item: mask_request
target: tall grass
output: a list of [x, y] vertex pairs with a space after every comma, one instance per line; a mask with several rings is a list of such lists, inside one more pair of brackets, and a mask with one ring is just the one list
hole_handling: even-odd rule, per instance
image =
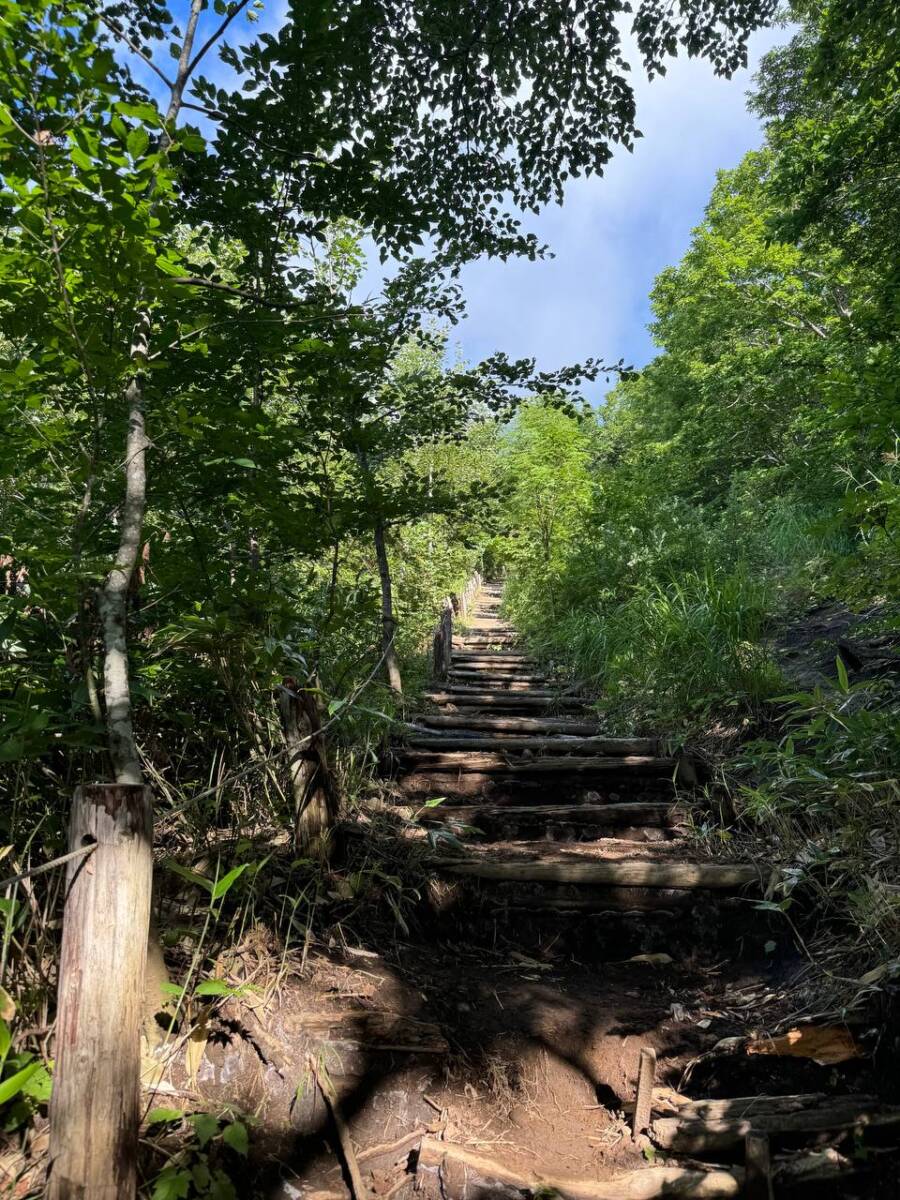
[[591, 611], [575, 610], [553, 625], [544, 624], [533, 632], [536, 649], [565, 666], [570, 673], [599, 689], [611, 713], [682, 724], [702, 712], [724, 704], [752, 710], [779, 689], [780, 677], [764, 641], [772, 603], [771, 588], [743, 567], [725, 573], [710, 567], [685, 574], [669, 584], [654, 584], [635, 593], [628, 601]]

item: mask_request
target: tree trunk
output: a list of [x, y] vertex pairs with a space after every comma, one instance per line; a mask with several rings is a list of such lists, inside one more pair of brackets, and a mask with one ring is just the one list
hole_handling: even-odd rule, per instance
[[322, 849], [327, 832], [336, 822], [338, 809], [336, 793], [328, 765], [318, 706], [315, 697], [292, 678], [285, 678], [279, 694], [279, 707], [288, 755], [295, 811], [294, 826], [294, 844], [298, 852]]
[[[134, 736], [127, 635], [129, 596], [141, 549], [146, 500], [145, 366], [149, 354], [152, 317], [145, 293], [139, 292], [130, 351], [131, 371], [124, 392], [127, 427], [124, 464], [125, 492], [118, 516], [118, 544], [113, 565], [97, 593], [103, 644], [103, 686], [110, 758], [115, 784], [90, 785], [76, 792], [70, 823], [70, 846], [75, 849], [94, 839], [99, 847], [70, 871], [64, 919], [58, 998], [55, 1075], [51, 1106], [49, 1200], [132, 1200], [136, 1191], [140, 1071], [140, 1034], [152, 883], [152, 809]], [[192, 64], [193, 44], [204, 0], [192, 0], [160, 149], [165, 153], [172, 143], [168, 124], [176, 120]]]
[[78, 849], [93, 839], [98, 847], [87, 859], [74, 860], [69, 869], [60, 966], [54, 1082], [50, 1111], [50, 1161], [47, 1200], [122, 1200], [135, 1194], [139, 1112], [140, 1028], [151, 889], [151, 809], [149, 791], [142, 786], [98, 783], [76, 791], [70, 822], [70, 849]]
[[374, 541], [381, 586], [382, 614], [382, 643], [385, 667], [389, 685], [393, 691], [402, 695], [402, 684], [395, 644], [396, 621], [393, 612], [392, 586], [388, 559], [385, 544], [383, 523], [379, 520], [374, 528]]
[[[126, 487], [120, 522], [119, 545], [114, 565], [100, 590], [98, 606], [101, 620], [104, 648], [104, 689], [110, 754], [115, 782], [127, 784], [140, 784], [144, 779], [134, 738], [127, 644], [128, 595], [140, 547], [146, 496], [146, 439], [143, 406], [143, 377], [139, 370], [133, 374], [126, 390], [128, 414], [125, 466]], [[147, 353], [150, 321], [147, 311], [140, 314], [131, 357], [144, 359]]]

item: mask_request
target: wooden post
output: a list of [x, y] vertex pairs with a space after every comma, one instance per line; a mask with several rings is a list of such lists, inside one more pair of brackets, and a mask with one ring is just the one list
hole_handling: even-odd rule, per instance
[[438, 679], [446, 679], [452, 663], [453, 617], [452, 600], [448, 597], [444, 602], [444, 606], [439, 623], [433, 637], [433, 676]]
[[751, 1130], [745, 1134], [745, 1195], [748, 1200], [773, 1200], [770, 1148], [768, 1134]]
[[452, 664], [453, 622], [453, 607], [448, 603], [443, 610], [441, 621], [443, 632], [443, 651], [442, 678], [447, 678]]
[[279, 706], [286, 747], [288, 751], [291, 782], [294, 801], [294, 845], [297, 852], [323, 848], [324, 833], [335, 823], [337, 816], [337, 800], [328, 764], [318, 705], [315, 696], [293, 678], [285, 678], [279, 694]]
[[149, 789], [137, 784], [93, 784], [76, 790], [70, 821], [70, 850], [96, 840], [97, 850], [86, 859], [73, 861], [68, 874], [59, 976], [54, 1082], [50, 1110], [50, 1155], [47, 1200], [129, 1200], [135, 1196], [139, 1117], [140, 1029], [150, 910], [152, 863], [152, 815]]
[[654, 1049], [647, 1047], [641, 1049], [633, 1120], [633, 1136], [636, 1140], [650, 1126], [652, 1105], [652, 1098], [656, 1067], [656, 1053]]

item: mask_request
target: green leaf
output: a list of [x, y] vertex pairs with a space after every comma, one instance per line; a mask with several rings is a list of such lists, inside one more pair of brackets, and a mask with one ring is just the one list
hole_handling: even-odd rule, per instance
[[258, 466], [255, 462], [247, 458], [235, 458], [230, 460], [236, 465], [249, 469], [254, 469]]
[[161, 1107], [155, 1107], [148, 1114], [146, 1120], [148, 1124], [152, 1124], [163, 1123], [182, 1120], [184, 1116], [183, 1110], [173, 1108]]
[[157, 1180], [152, 1193], [152, 1200], [183, 1200], [190, 1195], [191, 1181], [191, 1175], [189, 1171], [166, 1166]]
[[48, 1103], [52, 1093], [52, 1078], [49, 1071], [45, 1065], [41, 1063], [37, 1072], [27, 1080], [22, 1088], [22, 1094], [39, 1103]]
[[26, 1083], [42, 1068], [42, 1063], [38, 1060], [18, 1071], [0, 1083], [0, 1105], [4, 1104], [22, 1092]]
[[845, 694], [849, 693], [850, 689], [850, 683], [846, 666], [841, 656], [839, 654], [836, 658], [836, 664], [839, 687], [840, 691]]
[[182, 130], [179, 135], [178, 140], [179, 145], [184, 149], [191, 152], [202, 153], [206, 147], [206, 143], [203, 137], [199, 132]]
[[199, 1144], [202, 1149], [219, 1132], [219, 1123], [215, 1117], [207, 1113], [195, 1113], [190, 1115], [188, 1119], [193, 1126]]
[[164, 864], [169, 870], [190, 882], [200, 886], [212, 894], [214, 885], [212, 881], [206, 877], [195, 872], [185, 867], [171, 859], [167, 859]]
[[242, 1122], [236, 1121], [225, 1127], [222, 1136], [223, 1142], [242, 1156], [246, 1156], [248, 1152], [249, 1142], [247, 1129]]
[[161, 271], [170, 276], [182, 276], [185, 272], [183, 264], [163, 257], [156, 258], [156, 265]]
[[194, 994], [201, 997], [206, 996], [226, 996], [233, 995], [239, 992], [241, 988], [230, 985], [226, 982], [221, 980], [207, 980], [200, 983], [195, 989]]
[[82, 150], [78, 146], [70, 148], [70, 158], [77, 167], [83, 171], [92, 171], [96, 168], [93, 160]]
[[225, 896], [237, 879], [248, 869], [251, 864], [245, 863], [233, 869], [215, 883], [211, 890], [211, 895], [213, 900], [217, 900]]
[[135, 128], [128, 134], [126, 144], [129, 153], [133, 159], [137, 159], [141, 158], [147, 149], [149, 142], [149, 136], [143, 128]]

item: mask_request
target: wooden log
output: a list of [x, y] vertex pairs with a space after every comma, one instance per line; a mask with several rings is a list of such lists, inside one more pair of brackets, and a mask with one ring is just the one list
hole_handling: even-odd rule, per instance
[[657, 756], [658, 744], [652, 739], [632, 739], [559, 735], [548, 737], [511, 736], [507, 735], [480, 736], [460, 733], [453, 735], [423, 732], [410, 734], [406, 739], [408, 745], [423, 749], [446, 750], [462, 750], [512, 752], [527, 750], [539, 753], [573, 753], [621, 756], [637, 755]]
[[527, 759], [499, 754], [459, 751], [438, 752], [409, 750], [401, 750], [400, 755], [403, 762], [418, 771], [433, 770], [446, 770], [492, 774], [551, 774], [629, 772], [671, 773], [675, 765], [674, 760], [646, 755], [547, 756]]
[[745, 1138], [745, 1185], [744, 1194], [748, 1200], [774, 1200], [772, 1181], [771, 1160], [769, 1138], [766, 1134], [753, 1131], [748, 1133]]
[[539, 685], [526, 682], [501, 682], [495, 679], [482, 679], [477, 683], [448, 682], [445, 689], [452, 694], [463, 696], [497, 689], [506, 692], [526, 693], [535, 696], [551, 699], [559, 694], [556, 690], [544, 684]]
[[470, 651], [456, 651], [453, 656], [453, 662], [458, 663], [484, 663], [496, 665], [525, 666], [536, 665], [537, 661], [534, 657], [520, 651], [505, 650], [491, 651], [484, 651], [472, 650]]
[[459, 653], [454, 653], [451, 665], [453, 670], [513, 676], [533, 674], [547, 674], [537, 664], [530, 660], [510, 660], [502, 656], [492, 657], [460, 658]]
[[684, 816], [683, 811], [665, 802], [621, 802], [623, 803], [548, 805], [446, 805], [417, 811], [417, 819], [424, 824], [460, 824], [477, 826], [481, 822], [490, 824], [503, 823], [520, 824], [558, 822], [577, 825], [607, 827], [626, 825], [635, 827], [648, 826], [659, 828], [670, 826]]
[[727, 1120], [693, 1120], [677, 1118], [659, 1118], [651, 1125], [651, 1135], [655, 1143], [665, 1149], [693, 1155], [724, 1150], [740, 1144], [751, 1131], [770, 1135], [807, 1134], [846, 1129], [900, 1125], [900, 1107], [871, 1108], [859, 1104], [857, 1097], [844, 1097], [823, 1107], [792, 1113], [753, 1114], [741, 1119]]
[[474, 673], [469, 676], [462, 676], [455, 672], [448, 676], [447, 686], [450, 691], [459, 688], [474, 688], [481, 691], [520, 692], [559, 692], [555, 681], [531, 676], [497, 675], [489, 675], [485, 673]]
[[[445, 728], [457, 730], [470, 730], [545, 734], [594, 735], [600, 731], [597, 721], [587, 721], [574, 718], [562, 718], [515, 716], [501, 716], [433, 713], [415, 715], [412, 720], [417, 724], [424, 724], [434, 728]], [[621, 739], [624, 743], [622, 753], [645, 753], [641, 744], [645, 739]]]
[[482, 634], [481, 636], [473, 635], [462, 638], [454, 637], [454, 649], [465, 650], [463, 651], [490, 649], [497, 647], [511, 646], [516, 644], [518, 640], [517, 635], [511, 632], [490, 635]]
[[581, 913], [595, 916], [609, 913], [618, 916], [622, 914], [647, 915], [671, 918], [690, 905], [695, 896], [691, 890], [665, 888], [622, 887], [593, 887], [587, 896], [559, 896], [542, 892], [535, 894], [512, 894], [504, 897], [506, 908], [510, 911]]
[[438, 704], [452, 704], [460, 706], [535, 709], [559, 708], [572, 709], [581, 709], [585, 707], [586, 701], [570, 697], [562, 697], [552, 694], [545, 696], [532, 693], [512, 693], [504, 694], [474, 691], [462, 694], [451, 691], [428, 691], [423, 693], [424, 698]]
[[[581, 1179], [527, 1170], [486, 1156], [463, 1146], [425, 1136], [420, 1145], [417, 1171], [440, 1171], [444, 1200], [466, 1200], [475, 1195], [490, 1195], [491, 1184], [503, 1184], [531, 1196], [556, 1193], [565, 1200], [656, 1200], [662, 1196], [683, 1200], [722, 1200], [740, 1195], [744, 1173], [736, 1168], [701, 1171], [670, 1167], [651, 1167], [626, 1172], [604, 1181], [588, 1178]], [[453, 1173], [445, 1169], [452, 1164], [458, 1164], [466, 1170], [459, 1175], [460, 1184], [455, 1190], [451, 1183]]]
[[475, 665], [470, 668], [466, 665], [452, 665], [449, 677], [451, 681], [462, 683], [481, 683], [502, 686], [513, 683], [521, 683], [525, 682], [536, 683], [540, 682], [542, 686], [548, 686], [548, 676], [544, 673], [527, 666], [518, 668], [486, 664]]
[[[813, 1093], [778, 1096], [759, 1095], [724, 1099], [707, 1099], [691, 1100], [677, 1097], [667, 1088], [662, 1099], [653, 1098], [655, 1111], [670, 1113], [675, 1107], [680, 1118], [693, 1120], [718, 1119], [735, 1119], [765, 1114], [794, 1113], [820, 1107], [829, 1100], [825, 1093]], [[873, 1095], [859, 1095], [853, 1098], [862, 1107], [877, 1107], [878, 1101]]]
[[149, 925], [152, 864], [152, 823], [150, 791], [139, 784], [87, 784], [76, 791], [70, 819], [69, 847], [76, 850], [92, 839], [98, 846], [86, 861], [73, 861], [68, 873], [59, 974], [54, 1082], [50, 1108], [50, 1141], [47, 1200], [129, 1200], [135, 1195], [139, 1120], [140, 1037], [144, 974]]
[[639, 1065], [632, 1124], [632, 1135], [635, 1140], [645, 1132], [650, 1124], [651, 1116], [653, 1088], [655, 1079], [657, 1059], [656, 1052], [652, 1047], [643, 1047], [640, 1052]]
[[680, 889], [730, 889], [761, 881], [761, 872], [757, 867], [747, 864], [665, 862], [644, 860], [612, 860], [538, 859], [534, 860], [489, 858], [433, 859], [435, 865], [452, 874], [494, 880], [608, 885], [627, 887], [658, 887]]
[[369, 1009], [357, 1006], [322, 1012], [301, 1012], [290, 1023], [291, 1029], [305, 1033], [328, 1033], [330, 1042], [351, 1042], [359, 1045], [369, 1052], [386, 1051], [443, 1055], [449, 1053], [449, 1046], [438, 1025], [414, 1019], [399, 1012]]

